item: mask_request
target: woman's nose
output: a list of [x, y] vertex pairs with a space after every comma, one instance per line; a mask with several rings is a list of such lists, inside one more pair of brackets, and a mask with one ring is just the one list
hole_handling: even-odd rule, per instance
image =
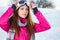
[[25, 8], [23, 12], [26, 12], [27, 10]]

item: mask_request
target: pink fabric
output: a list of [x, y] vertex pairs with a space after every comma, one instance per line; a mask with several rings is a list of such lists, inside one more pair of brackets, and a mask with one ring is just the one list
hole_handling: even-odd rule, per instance
[[18, 37], [16, 33], [14, 39], [15, 40], [29, 40], [29, 37], [27, 32], [27, 28], [26, 27], [22, 28], [20, 26], [20, 36]]
[[26, 18], [21, 18], [20, 16], [20, 20], [23, 24], [24, 23], [26, 22]]
[[[35, 31], [35, 33], [40, 32], [47, 30], [51, 28], [50, 25], [45, 18], [40, 11], [37, 11], [35, 15], [39, 21], [39, 24], [35, 23], [34, 27]], [[14, 12], [12, 8], [11, 7], [9, 8], [8, 9], [1, 17], [0, 20], [0, 27], [8, 33], [10, 27], [9, 18], [13, 13]], [[25, 26], [24, 28], [20, 27], [21, 31], [20, 32], [20, 36], [18, 38], [17, 34], [15, 34], [14, 39], [15, 40], [29, 40], [29, 37], [27, 32], [27, 28]], [[25, 21], [24, 20], [24, 22], [25, 22]]]
[[10, 7], [9, 7], [6, 12], [4, 12], [2, 16], [0, 18], [0, 27], [7, 32], [8, 32], [10, 23], [8, 21], [10, 17], [13, 13], [13, 9]]
[[39, 21], [39, 24], [35, 23], [35, 28], [34, 26], [35, 29], [36, 34], [37, 32], [41, 32], [47, 30], [51, 28], [50, 25], [46, 19], [40, 11], [38, 11], [38, 13], [37, 11], [35, 15]]

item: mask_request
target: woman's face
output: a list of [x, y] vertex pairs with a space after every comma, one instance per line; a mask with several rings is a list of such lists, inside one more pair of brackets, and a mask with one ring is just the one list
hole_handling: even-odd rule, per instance
[[22, 18], [26, 18], [26, 17], [28, 14], [28, 7], [25, 5], [24, 5], [20, 7], [18, 11], [18, 15]]

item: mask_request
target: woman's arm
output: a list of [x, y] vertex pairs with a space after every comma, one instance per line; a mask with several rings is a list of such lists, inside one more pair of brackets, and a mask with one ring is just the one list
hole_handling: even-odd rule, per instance
[[10, 27], [10, 25], [9, 21], [7, 22], [5, 22], [7, 23], [2, 25], [1, 23], [0, 26], [4, 31], [8, 32]]
[[19, 0], [15, 1], [12, 5], [12, 7], [10, 7], [5, 11], [7, 12], [4, 12], [2, 16], [0, 18], [0, 27], [7, 32], [8, 32], [8, 31], [10, 27], [10, 21], [9, 23], [10, 16], [11, 18], [13, 14], [16, 9], [16, 6], [15, 5], [21, 0]]
[[3, 25], [8, 21], [10, 17], [13, 13], [13, 8], [9, 7], [6, 12], [4, 12], [2, 16], [0, 18], [0, 24]]
[[15, 8], [16, 8], [14, 4], [13, 3], [12, 7], [10, 7], [6, 10], [7, 11], [3, 13], [3, 14], [0, 18], [0, 27], [7, 32], [8, 32], [10, 24], [9, 21], [10, 17], [13, 15]]
[[50, 25], [46, 19], [40, 11], [38, 10], [36, 5], [32, 2], [30, 2], [30, 7], [29, 5], [30, 9], [33, 9], [34, 14], [38, 20], [39, 21], [39, 25], [38, 23], [35, 23], [34, 28], [35, 32], [38, 33], [36, 32], [41, 32], [47, 30], [51, 28]]
[[38, 7], [36, 7], [32, 10], [34, 11], [34, 15], [35, 15], [39, 22], [39, 24], [35, 23], [34, 27], [35, 26], [34, 28], [36, 33], [39, 32], [41, 32], [47, 30], [51, 28], [50, 24], [48, 22], [41, 12], [36, 8]]

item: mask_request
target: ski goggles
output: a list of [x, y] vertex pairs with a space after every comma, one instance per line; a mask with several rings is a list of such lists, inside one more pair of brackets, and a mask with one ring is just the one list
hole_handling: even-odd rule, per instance
[[16, 7], [19, 7], [28, 3], [25, 1], [19, 1], [21, 2], [17, 3]]

